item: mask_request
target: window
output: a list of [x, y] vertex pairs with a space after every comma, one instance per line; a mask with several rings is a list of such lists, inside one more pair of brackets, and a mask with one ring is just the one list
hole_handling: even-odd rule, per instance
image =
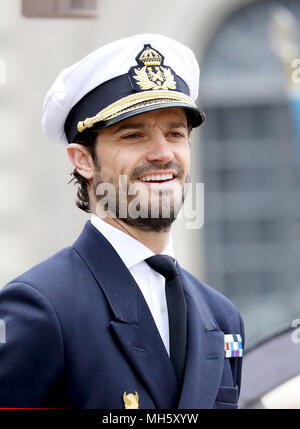
[[22, 5], [22, 11], [23, 15], [27, 17], [50, 18], [92, 18], [97, 17], [97, 0], [42, 0], [44, 1], [36, 0], [23, 0]]

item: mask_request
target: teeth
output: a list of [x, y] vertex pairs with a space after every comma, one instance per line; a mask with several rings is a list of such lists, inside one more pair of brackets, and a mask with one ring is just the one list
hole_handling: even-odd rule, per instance
[[159, 174], [155, 175], [151, 175], [145, 176], [139, 179], [140, 180], [145, 182], [150, 181], [160, 181], [169, 180], [173, 179], [173, 175], [171, 174]]

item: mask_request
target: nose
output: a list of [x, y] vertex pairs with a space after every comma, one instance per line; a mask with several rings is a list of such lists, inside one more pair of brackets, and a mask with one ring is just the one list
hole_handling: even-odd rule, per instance
[[158, 132], [153, 135], [149, 144], [149, 148], [146, 154], [146, 160], [150, 162], [157, 162], [166, 163], [174, 159], [174, 155], [171, 143], [167, 141], [165, 137], [162, 132]]

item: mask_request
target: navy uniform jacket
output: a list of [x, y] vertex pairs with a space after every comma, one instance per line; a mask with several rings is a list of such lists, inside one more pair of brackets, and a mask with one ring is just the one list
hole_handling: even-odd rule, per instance
[[139, 393], [139, 408], [153, 409], [167, 409], [236, 408], [241, 378], [241, 358], [224, 358], [224, 334], [240, 334], [244, 337], [242, 321], [236, 308], [221, 294], [199, 281], [182, 268], [178, 267], [182, 281], [187, 304], [188, 328], [187, 356], [184, 382], [182, 388], [178, 386], [174, 370], [149, 309], [139, 288], [123, 262], [110, 244], [91, 223], [87, 222], [83, 231], [73, 246], [64, 249], [7, 284], [0, 292], [0, 318], [6, 323], [6, 342], [0, 344], [0, 407], [124, 409], [123, 393]]

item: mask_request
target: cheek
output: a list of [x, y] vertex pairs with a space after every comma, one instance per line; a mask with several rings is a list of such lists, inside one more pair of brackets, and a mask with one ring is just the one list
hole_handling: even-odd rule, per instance
[[189, 150], [186, 156], [186, 162], [189, 169], [190, 166], [190, 150]]
[[178, 154], [178, 159], [180, 163], [186, 174], [189, 172], [190, 166], [190, 147], [188, 146], [184, 146], [180, 152]]
[[140, 153], [138, 149], [133, 147], [133, 145], [130, 146], [132, 147], [127, 148], [123, 148], [119, 150], [118, 154], [115, 158], [114, 162], [114, 166], [115, 170], [124, 174], [130, 174], [135, 169], [137, 165], [142, 165], [145, 161], [144, 156]]
[[106, 156], [102, 157], [102, 162], [101, 167], [105, 172], [110, 174], [111, 177], [115, 177], [121, 175], [126, 175], [130, 176], [131, 172], [136, 166], [139, 161], [136, 151], [132, 150], [127, 150], [123, 147], [113, 151], [107, 152]]
[[115, 149], [108, 145], [107, 146], [103, 145], [99, 151], [99, 153], [98, 158], [100, 162], [101, 170], [106, 171], [110, 171], [113, 173], [117, 170], [118, 166], [119, 151]]

